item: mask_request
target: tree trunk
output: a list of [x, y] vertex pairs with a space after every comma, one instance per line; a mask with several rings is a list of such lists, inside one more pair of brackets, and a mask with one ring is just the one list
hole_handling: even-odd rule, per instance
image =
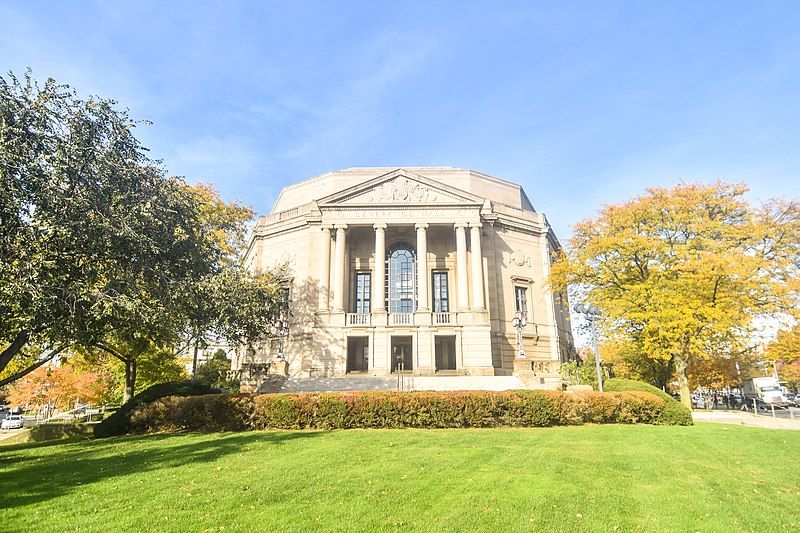
[[194, 350], [192, 366], [191, 378], [192, 382], [196, 380], [196, 373], [198, 357], [198, 347], [199, 341], [196, 337], [194, 345]]
[[682, 404], [689, 408], [691, 411], [692, 407], [691, 391], [689, 386], [687, 372], [686, 374], [687, 365], [685, 361], [681, 359], [676, 359], [676, 376], [679, 386], [679, 391]]
[[126, 403], [131, 400], [135, 392], [136, 370], [136, 359], [124, 359], [125, 369], [125, 386], [123, 398], [123, 403]]
[[0, 352], [0, 372], [2, 372], [8, 365], [15, 355], [16, 356], [26, 344], [29, 338], [28, 332], [24, 331], [17, 334], [12, 343]]

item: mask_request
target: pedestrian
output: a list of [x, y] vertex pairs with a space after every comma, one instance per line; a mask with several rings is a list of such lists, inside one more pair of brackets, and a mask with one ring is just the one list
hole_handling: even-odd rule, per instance
[[716, 390], [713, 394], [713, 408], [714, 410], [718, 410], [718, 405], [719, 401], [718, 396]]

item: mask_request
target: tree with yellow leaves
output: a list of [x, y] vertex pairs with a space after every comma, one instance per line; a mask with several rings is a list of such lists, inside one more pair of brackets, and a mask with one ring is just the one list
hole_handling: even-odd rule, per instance
[[780, 330], [775, 339], [767, 348], [765, 354], [765, 359], [770, 363], [774, 362], [777, 366], [780, 377], [787, 382], [792, 383], [796, 386], [800, 385], [800, 325], [796, 325], [791, 329]]
[[604, 206], [597, 217], [577, 223], [567, 251], [552, 267], [551, 282], [556, 291], [571, 286], [577, 300], [595, 303], [605, 314], [601, 324], [605, 337], [628, 345], [624, 352], [628, 366], [650, 368], [640, 373], [661, 387], [673, 377], [677, 380], [683, 403], [690, 405], [690, 371], [701, 368], [716, 358], [735, 362], [753, 347], [753, 322], [756, 317], [790, 311], [796, 301], [798, 259], [800, 248], [800, 203], [775, 199], [755, 208], [743, 198], [748, 189], [742, 184], [717, 183], [710, 185], [682, 183], [672, 188], [650, 188], [646, 193], [621, 204]]

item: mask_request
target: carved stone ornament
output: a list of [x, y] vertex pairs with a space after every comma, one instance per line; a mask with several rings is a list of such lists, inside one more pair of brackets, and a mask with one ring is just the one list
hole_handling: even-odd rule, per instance
[[288, 251], [284, 251], [279, 258], [275, 263], [273, 268], [288, 268], [291, 272], [297, 265], [297, 258], [296, 254], [293, 254]]
[[530, 264], [531, 260], [530, 257], [525, 254], [521, 249], [516, 249], [510, 256], [511, 261], [512, 261], [519, 266], [522, 266], [526, 264]]

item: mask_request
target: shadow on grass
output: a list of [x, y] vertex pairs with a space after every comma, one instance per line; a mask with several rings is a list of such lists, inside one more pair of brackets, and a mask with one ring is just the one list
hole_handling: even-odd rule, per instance
[[25, 453], [65, 442], [28, 444], [14, 445], [4, 448], [0, 455], [0, 508], [11, 508], [31, 504], [67, 494], [81, 486], [116, 477], [191, 464], [212, 462], [224, 456], [239, 452], [250, 443], [279, 444], [294, 440], [312, 438], [324, 432], [257, 432], [224, 434], [217, 436], [200, 436], [202, 440], [188, 443], [171, 445], [170, 441], [174, 436], [149, 436], [94, 439], [81, 442], [76, 446], [68, 445], [54, 453]]

